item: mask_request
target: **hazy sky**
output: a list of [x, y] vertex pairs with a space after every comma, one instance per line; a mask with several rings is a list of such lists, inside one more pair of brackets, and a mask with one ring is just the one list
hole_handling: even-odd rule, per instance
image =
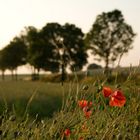
[[140, 0], [0, 0], [0, 48], [4, 47], [5, 45], [9, 43], [9, 41], [13, 39], [13, 37], [19, 34], [21, 30], [23, 30], [25, 26], [34, 26], [38, 28], [39, 28], [43, 27], [46, 23], [51, 22], [57, 22], [61, 24], [63, 24], [67, 22], [75, 24], [82, 29], [84, 33], [88, 32], [94, 22], [97, 15], [102, 13], [103, 12], [111, 11], [112, 10], [117, 9], [121, 10], [127, 23], [131, 25], [137, 34], [136, 39], [135, 37], [135, 42], [133, 43], [134, 49], [129, 52], [128, 55], [124, 56], [121, 62], [121, 65], [126, 66], [131, 65], [129, 64], [135, 65], [139, 65], [140, 55], [140, 14]]

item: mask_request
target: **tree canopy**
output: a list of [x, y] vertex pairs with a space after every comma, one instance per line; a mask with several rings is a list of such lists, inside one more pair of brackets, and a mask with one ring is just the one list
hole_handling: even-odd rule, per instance
[[129, 50], [133, 48], [132, 44], [134, 40], [135, 34], [131, 26], [126, 23], [122, 14], [120, 10], [114, 10], [110, 12], [104, 12], [100, 15], [98, 15], [90, 31], [85, 35], [80, 28], [73, 24], [65, 23], [67, 24], [61, 25], [57, 22], [53, 23], [48, 23], [40, 29], [35, 28], [37, 27], [29, 26], [25, 28], [25, 32], [18, 37], [16, 37], [4, 48], [0, 52], [0, 68], [3, 72], [7, 69], [11, 70], [11, 71], [15, 70], [19, 66], [28, 63], [34, 68], [34, 73], [37, 69], [38, 73], [39, 73], [41, 69], [47, 71], [55, 72], [59, 72], [60, 70], [64, 72], [67, 68], [73, 71], [81, 70], [83, 66], [87, 63], [87, 50], [91, 49], [93, 55], [97, 56], [96, 60], [103, 60], [105, 63], [105, 69], [107, 70], [110, 64], [116, 61], [120, 62], [121, 59], [124, 54], [129, 52]]
[[114, 10], [110, 12], [104, 12], [100, 15], [97, 16], [96, 20], [91, 29], [87, 34], [85, 39], [87, 44], [90, 49], [92, 49], [92, 53], [97, 56], [98, 56], [98, 60], [103, 60], [105, 63], [105, 68], [108, 69], [109, 64], [115, 62], [118, 58], [119, 60], [122, 58], [123, 54], [127, 53], [131, 48], [132, 50], [132, 43], [134, 39], [135, 35], [131, 26], [126, 23], [122, 14], [121, 11], [117, 10]]
[[89, 70], [97, 69], [101, 69], [103, 67], [95, 63], [91, 63], [93, 64], [89, 64], [87, 68]]
[[26, 46], [23, 40], [21, 39], [23, 38], [15, 37], [1, 52], [1, 58], [3, 62], [3, 66], [4, 66], [10, 70], [13, 70], [17, 68], [17, 67], [26, 63], [26, 56], [27, 52], [26, 50]]
[[53, 72], [58, 72], [60, 69], [62, 63], [64, 63], [65, 67], [69, 67], [72, 70], [76, 69], [80, 70], [85, 63], [86, 65], [86, 60], [87, 56], [83, 40], [84, 35], [80, 28], [77, 27], [73, 24], [68, 24], [68, 23], [64, 25], [63, 26], [57, 23], [47, 23], [41, 30], [37, 30], [35, 27], [31, 27], [31, 26], [26, 28], [26, 33], [25, 38], [28, 50], [26, 51], [28, 52], [27, 59], [30, 64], [36, 69], [39, 71], [41, 69]]
[[[12, 73], [12, 80], [13, 78], [13, 71], [18, 69], [17, 68], [17, 67], [25, 64], [26, 62], [27, 49], [23, 39], [22, 37], [18, 38], [20, 37], [15, 37], [7, 46], [0, 51], [0, 68], [2, 72], [2, 77], [4, 80], [4, 73], [6, 69], [9, 69]], [[17, 74], [16, 77], [17, 79]]]
[[40, 32], [34, 27], [32, 26], [28, 26], [30, 27], [26, 27], [26, 34], [24, 38], [25, 38], [25, 43], [27, 46], [27, 61], [30, 65], [34, 67], [35, 70], [36, 68], [38, 72], [46, 66], [46, 62], [47, 56], [45, 49], [46, 47], [43, 46], [42, 40], [40, 36]]

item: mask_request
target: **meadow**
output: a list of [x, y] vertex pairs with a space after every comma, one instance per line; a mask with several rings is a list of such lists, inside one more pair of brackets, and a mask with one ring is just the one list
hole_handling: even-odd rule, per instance
[[[140, 80], [138, 79], [138, 75], [134, 75], [130, 74], [122, 80], [122, 76], [107, 78], [101, 78], [86, 77], [82, 80], [78, 81], [77, 77], [73, 81], [64, 83], [63, 87], [59, 82], [55, 83], [36, 81], [11, 81], [9, 80], [1, 82], [0, 83], [0, 139], [11, 140], [69, 140], [140, 140], [140, 84]], [[126, 101], [125, 104], [119, 103], [115, 106], [111, 106], [110, 101], [112, 99], [111, 95], [106, 98], [103, 93], [104, 86], [116, 91], [120, 91], [124, 96]]]
[[4, 108], [15, 112], [19, 117], [23, 115], [25, 111], [25, 110], [28, 106], [28, 113], [32, 116], [36, 115], [37, 114], [42, 117], [45, 116], [49, 117], [52, 116], [53, 112], [54, 112], [61, 108], [62, 100], [62, 90], [61, 84], [39, 82], [23, 81], [6, 81], [4, 82], [0, 82], [0, 90], [1, 112], [2, 114], [3, 108]]

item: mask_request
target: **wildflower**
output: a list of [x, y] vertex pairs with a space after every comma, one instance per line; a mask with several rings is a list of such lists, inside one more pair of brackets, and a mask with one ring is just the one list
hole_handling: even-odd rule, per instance
[[83, 108], [83, 111], [86, 118], [89, 118], [91, 116], [92, 112], [89, 108], [88, 106], [87, 106]]
[[91, 101], [89, 102], [86, 100], [81, 100], [77, 102], [79, 103], [78, 104], [82, 109], [86, 107], [91, 107], [92, 106], [92, 102]]
[[89, 118], [91, 116], [92, 112], [90, 109], [91, 105], [92, 107], [92, 102], [88, 102], [87, 100], [80, 100], [82, 101], [78, 101], [78, 104], [82, 109], [86, 118]]
[[65, 129], [64, 134], [66, 137], [70, 136], [71, 132], [70, 129]]
[[110, 106], [116, 106], [120, 107], [124, 106], [125, 102], [126, 104], [126, 99], [122, 92], [118, 90], [117, 90], [115, 91], [111, 94], [111, 95], [109, 103]]
[[103, 87], [103, 90], [102, 90], [104, 97], [109, 97], [113, 92], [111, 88], [109, 87]]
[[103, 90], [103, 94], [105, 97], [109, 97], [110, 98], [109, 105], [112, 106], [116, 106], [120, 107], [124, 106], [125, 102], [126, 104], [126, 99], [122, 92], [119, 90], [112, 91], [112, 89], [108, 87], [104, 87]]
[[92, 106], [92, 102], [90, 101], [88, 105], [90, 108]]
[[92, 112], [91, 110], [87, 111], [84, 111], [85, 117], [88, 118], [91, 116]]
[[79, 102], [78, 100], [78, 105], [82, 108], [86, 107], [87, 105], [88, 107], [88, 101], [86, 100], [80, 100]]

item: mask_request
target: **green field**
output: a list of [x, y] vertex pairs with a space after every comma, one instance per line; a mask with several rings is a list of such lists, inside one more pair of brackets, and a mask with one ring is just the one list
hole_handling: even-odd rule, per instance
[[[99, 80], [94, 81], [92, 77], [88, 77], [81, 82], [66, 82], [62, 87], [61, 83], [51, 83], [35, 81], [6, 81], [0, 82], [0, 110], [1, 114], [0, 119], [0, 138], [8, 140], [16, 139], [21, 140], [122, 140], [139, 140], [140, 136], [140, 94], [140, 90], [139, 81], [135, 82], [134, 83], [135, 79], [129, 78], [124, 82], [120, 81], [108, 83], [107, 81]], [[103, 97], [102, 92], [102, 86], [109, 86], [115, 89], [121, 89], [126, 97], [126, 102], [125, 106], [121, 108], [117, 107], [113, 107], [109, 106], [109, 100]], [[90, 118], [85, 118], [82, 111], [78, 105], [78, 101], [83, 99], [88, 100], [92, 102], [92, 108], [91, 106], [92, 113]], [[65, 130], [70, 130], [70, 134], [65, 134]]]
[[62, 92], [63, 90], [61, 84], [54, 84], [39, 82], [21, 81], [8, 81], [4, 82], [0, 82], [0, 101], [1, 113], [2, 111], [4, 106], [12, 111], [14, 108], [14, 110], [17, 114], [22, 116], [28, 104], [28, 111], [30, 114], [31, 115], [39, 114], [40, 116], [44, 116], [49, 117], [47, 116], [52, 116], [53, 112], [56, 111], [61, 108], [62, 100]]

